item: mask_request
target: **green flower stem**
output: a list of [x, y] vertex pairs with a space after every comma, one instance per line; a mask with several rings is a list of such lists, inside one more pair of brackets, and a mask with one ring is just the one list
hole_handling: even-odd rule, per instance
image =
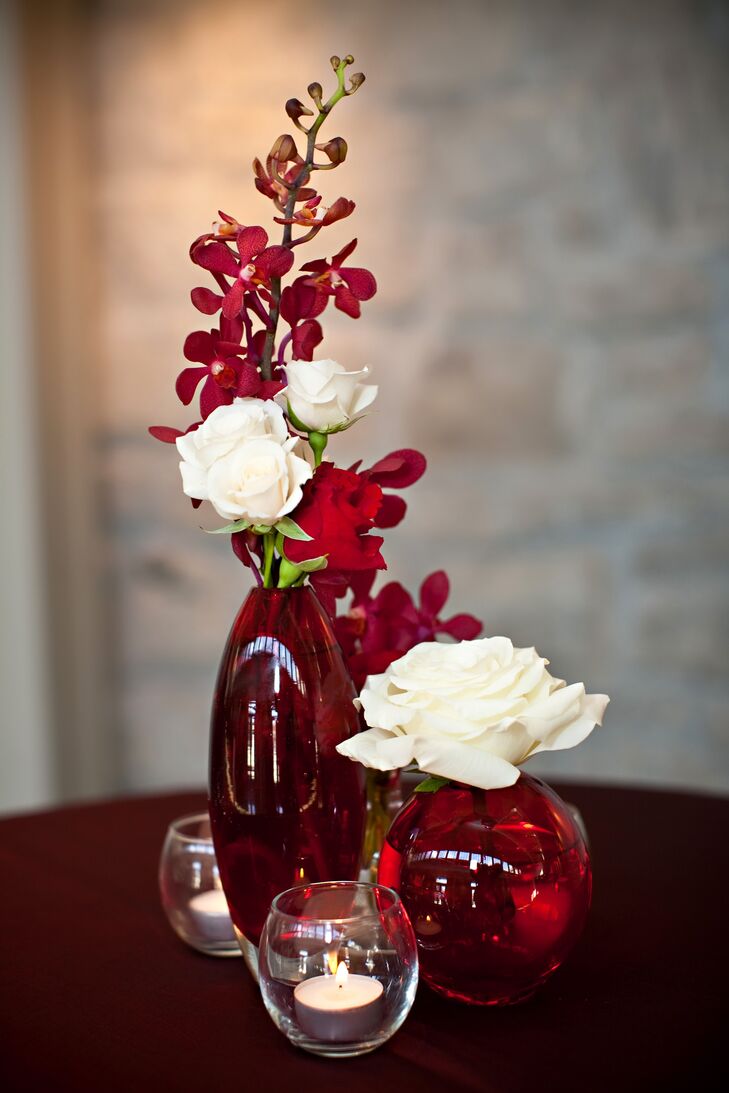
[[321, 463], [324, 451], [328, 442], [328, 435], [317, 432], [312, 432], [308, 434], [308, 440], [314, 455], [315, 467], [319, 467]]
[[263, 582], [263, 588], [272, 588], [271, 573], [274, 556], [274, 535], [270, 533], [263, 536], [264, 561]]
[[[345, 72], [347, 65], [346, 56], [340, 63], [336, 70], [338, 86], [327, 102], [322, 104], [318, 115], [308, 131], [307, 148], [304, 162], [298, 175], [290, 187], [284, 215], [287, 219], [293, 216], [299, 189], [308, 181], [315, 158], [315, 145], [318, 132], [333, 107], [346, 95], [345, 86]], [[272, 376], [272, 360], [280, 311], [281, 287], [281, 277], [272, 278], [271, 287], [272, 304], [269, 310], [269, 323], [261, 363], [261, 375], [264, 380], [270, 380]], [[283, 230], [282, 243], [283, 247], [291, 247], [293, 225], [285, 224]]]

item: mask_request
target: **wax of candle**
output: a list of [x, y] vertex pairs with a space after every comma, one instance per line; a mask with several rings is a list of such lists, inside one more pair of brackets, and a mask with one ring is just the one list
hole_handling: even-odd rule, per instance
[[383, 1011], [383, 986], [379, 981], [367, 976], [349, 973], [345, 963], [339, 963], [336, 975], [317, 976], [301, 982], [294, 990], [294, 1000], [296, 1015], [301, 1029], [313, 1039], [330, 1042], [354, 1042], [366, 1040], [373, 1034], [381, 1023]]
[[224, 893], [221, 889], [211, 889], [195, 895], [189, 902], [189, 909], [201, 934], [208, 940], [217, 941], [227, 941], [234, 940], [235, 936], [226, 899]]

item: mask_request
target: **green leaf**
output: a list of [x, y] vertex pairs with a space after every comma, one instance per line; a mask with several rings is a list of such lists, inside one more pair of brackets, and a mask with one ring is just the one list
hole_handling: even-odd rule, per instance
[[276, 530], [281, 533], [284, 537], [302, 541], [309, 541], [313, 538], [305, 532], [294, 520], [285, 516], [275, 524]]
[[420, 792], [424, 793], [435, 792], [442, 788], [443, 786], [448, 785], [450, 780], [439, 776], [430, 775], [416, 786], [414, 792]]
[[220, 528], [214, 529], [202, 529], [211, 534], [223, 534], [234, 533], [248, 529], [249, 525], [248, 521], [241, 519], [228, 524]]

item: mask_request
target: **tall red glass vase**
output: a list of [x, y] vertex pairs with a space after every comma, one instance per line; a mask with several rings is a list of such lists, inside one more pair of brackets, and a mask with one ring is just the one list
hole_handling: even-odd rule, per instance
[[336, 745], [359, 730], [354, 687], [328, 618], [310, 586], [291, 589], [252, 589], [235, 620], [222, 657], [212, 709], [209, 802], [212, 833], [222, 882], [243, 953], [256, 975], [258, 941], [272, 898], [284, 889], [309, 881], [358, 878], [365, 817], [364, 770], [336, 752]]

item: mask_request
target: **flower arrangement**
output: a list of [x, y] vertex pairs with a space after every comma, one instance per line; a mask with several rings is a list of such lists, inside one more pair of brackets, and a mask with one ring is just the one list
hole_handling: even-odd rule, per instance
[[[456, 639], [476, 638], [482, 624], [470, 614], [441, 619], [449, 589], [446, 573], [438, 570], [423, 582], [417, 603], [399, 583], [391, 582], [372, 595], [376, 572], [386, 568], [379, 531], [398, 525], [406, 514], [406, 504], [398, 492], [418, 481], [427, 466], [423, 454], [410, 448], [393, 451], [370, 467], [339, 467], [323, 457], [330, 437], [359, 422], [378, 394], [365, 368], [349, 370], [334, 360], [313, 358], [324, 337], [320, 319], [330, 304], [355, 320], [378, 290], [371, 271], [349, 264], [358, 242], [354, 239], [333, 256], [297, 263], [298, 248], [314, 241], [328, 226], [352, 215], [356, 203], [340, 195], [327, 207], [311, 182], [318, 172], [336, 170], [347, 158], [347, 142], [338, 136], [322, 141], [319, 133], [337, 104], [357, 92], [366, 78], [359, 72], [346, 79], [353, 56], [330, 58], [337, 85], [327, 99], [318, 81], [307, 87], [313, 109], [294, 97], [286, 103], [286, 113], [301, 137], [285, 133], [275, 141], [264, 163], [256, 157], [253, 164], [255, 188], [273, 204], [273, 222], [281, 228], [280, 243], [271, 243], [263, 226], [244, 225], [225, 212], [190, 248], [191, 262], [211, 276], [215, 287], [195, 287], [191, 293], [192, 304], [205, 316], [217, 316], [215, 327], [190, 333], [182, 350], [188, 363], [176, 379], [176, 393], [185, 407], [198, 399], [199, 415], [185, 430], [156, 425], [149, 430], [156, 439], [177, 445], [183, 489], [195, 508], [207, 501], [225, 523], [214, 532], [230, 534], [234, 552], [264, 588], [288, 588], [310, 581], [332, 619], [358, 689], [371, 672], [380, 672], [418, 643], [445, 633]], [[338, 613], [338, 602], [350, 594], [350, 602]]]

